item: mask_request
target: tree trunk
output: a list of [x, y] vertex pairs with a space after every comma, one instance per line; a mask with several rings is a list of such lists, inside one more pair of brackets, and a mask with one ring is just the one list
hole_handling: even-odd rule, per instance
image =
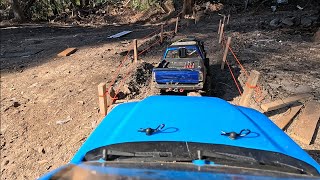
[[187, 14], [189, 14], [193, 13], [194, 0], [185, 0], [183, 1], [182, 16], [183, 16]]
[[21, 22], [25, 20], [25, 17], [20, 7], [19, 1], [17, 0], [12, 0], [12, 8], [14, 15], [15, 19]]
[[30, 11], [31, 6], [35, 3], [36, 0], [29, 0], [25, 7], [24, 6], [23, 13], [26, 19], [31, 19], [32, 15]]

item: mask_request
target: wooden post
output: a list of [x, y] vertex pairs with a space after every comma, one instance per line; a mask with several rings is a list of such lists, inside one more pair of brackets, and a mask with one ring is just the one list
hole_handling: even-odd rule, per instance
[[135, 39], [133, 40], [133, 44], [134, 48], [133, 46], [134, 52], [134, 63], [137, 63], [138, 61], [138, 54], [137, 43], [137, 39]]
[[224, 24], [222, 24], [220, 30], [219, 43], [223, 42], [222, 41], [224, 28]]
[[160, 38], [160, 43], [163, 43], [163, 37], [164, 25], [162, 23], [161, 27]]
[[223, 15], [223, 20], [222, 24], [225, 24], [226, 17], [227, 16]]
[[101, 114], [104, 116], [106, 116], [107, 112], [107, 104], [106, 89], [106, 83], [100, 83], [98, 86], [99, 103], [100, 113]]
[[252, 70], [246, 84], [245, 85], [244, 90], [239, 103], [240, 106], [248, 106], [253, 93], [258, 81], [260, 74], [258, 71]]
[[230, 18], [230, 14], [228, 14], [227, 19], [227, 24], [229, 24]]
[[179, 17], [177, 17], [176, 20], [175, 33], [176, 35], [178, 31], [178, 29]]
[[222, 21], [220, 18], [218, 30], [218, 34], [220, 34], [221, 27]]
[[221, 68], [223, 71], [225, 63], [227, 57], [229, 46], [231, 42], [231, 37], [228, 37], [227, 42], [226, 44], [224, 53], [221, 65]]

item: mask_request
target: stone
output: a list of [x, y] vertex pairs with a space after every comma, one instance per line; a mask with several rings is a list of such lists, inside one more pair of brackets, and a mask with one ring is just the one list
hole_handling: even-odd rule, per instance
[[4, 160], [1, 166], [2, 167], [3, 167], [9, 164], [10, 161], [9, 160], [5, 160], [5, 162]]
[[286, 25], [289, 26], [293, 26], [294, 25], [294, 21], [295, 17], [290, 17], [292, 18], [283, 18], [281, 21], [281, 23]]
[[19, 107], [21, 104], [20, 103], [15, 101], [14, 103], [13, 101], [13, 107]]
[[43, 148], [42, 146], [38, 148], [38, 151], [41, 155], [41, 153], [44, 154], [47, 152], [45, 151], [44, 146]]
[[84, 105], [86, 103], [83, 101], [77, 101], [79, 104]]
[[42, 160], [38, 161], [39, 164], [43, 164], [49, 162], [46, 160]]
[[280, 23], [280, 19], [278, 18], [273, 19], [272, 21], [270, 21], [269, 25], [270, 23], [270, 26], [274, 27], [278, 27]]
[[66, 118], [67, 119], [56, 121], [57, 126], [58, 125], [62, 125], [67, 123], [73, 119], [69, 116]]
[[316, 42], [320, 42], [320, 27], [318, 30], [314, 35], [314, 41]]
[[310, 27], [312, 24], [312, 20], [310, 18], [306, 17], [302, 17], [301, 20], [301, 26], [306, 27]]
[[125, 94], [130, 94], [131, 92], [131, 90], [130, 90], [128, 85], [123, 85], [123, 88], [122, 86], [121, 91]]

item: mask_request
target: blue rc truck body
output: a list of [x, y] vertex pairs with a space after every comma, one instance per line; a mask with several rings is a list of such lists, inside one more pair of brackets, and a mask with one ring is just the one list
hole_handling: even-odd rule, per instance
[[180, 92], [187, 91], [193, 91], [204, 90], [207, 79], [207, 74], [209, 67], [209, 60], [206, 56], [206, 51], [205, 53], [203, 42], [199, 41], [194, 38], [185, 38], [187, 39], [182, 39], [170, 45], [165, 51], [160, 63], [157, 67], [153, 69], [153, 73], [152, 80], [155, 87], [160, 90]]
[[219, 98], [205, 97], [171, 96], [151, 96], [141, 101], [121, 104], [115, 107], [103, 120], [87, 139], [74, 156], [68, 165], [64, 166], [45, 175], [40, 179], [58, 179], [62, 176], [66, 179], [107, 179], [111, 177], [118, 179], [235, 179], [267, 179], [271, 178], [278, 179], [319, 179], [320, 165], [314, 160], [279, 128], [264, 115], [252, 109], [233, 105]]

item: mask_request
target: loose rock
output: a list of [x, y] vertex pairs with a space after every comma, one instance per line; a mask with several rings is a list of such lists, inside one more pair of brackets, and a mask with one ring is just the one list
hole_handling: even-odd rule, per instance
[[310, 27], [312, 24], [312, 20], [310, 18], [304, 17], [302, 18], [301, 19], [301, 26], [306, 27]]
[[7, 166], [5, 165], [9, 164], [10, 161], [9, 160], [5, 160], [1, 166], [2, 167]]
[[77, 101], [79, 104], [84, 105], [85, 104], [84, 101]]
[[62, 125], [72, 120], [73, 119], [69, 116], [64, 120], [56, 121], [56, 124], [61, 125]]
[[280, 19], [278, 18], [273, 19], [270, 23], [270, 26], [274, 27], [278, 27], [280, 23]]
[[288, 26], [293, 26], [294, 24], [294, 19], [296, 18], [293, 17], [291, 18], [285, 18], [281, 20], [282, 23]]
[[14, 103], [13, 101], [13, 107], [19, 107], [21, 104], [20, 103], [15, 101]]

